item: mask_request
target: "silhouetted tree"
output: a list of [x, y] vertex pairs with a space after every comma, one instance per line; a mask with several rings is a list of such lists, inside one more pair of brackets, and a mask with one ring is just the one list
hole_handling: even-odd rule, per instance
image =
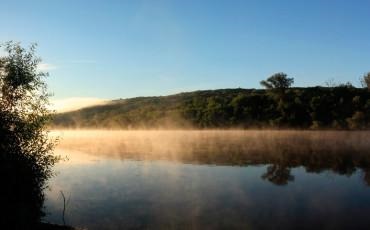
[[6, 56], [0, 58], [0, 169], [1, 189], [0, 200], [2, 206], [1, 227], [8, 226], [4, 229], [31, 229], [33, 225], [39, 222], [43, 214], [42, 210], [44, 197], [43, 190], [46, 186], [46, 181], [52, 174], [52, 167], [59, 158], [52, 154], [53, 142], [49, 140], [45, 127], [51, 116], [47, 107], [49, 94], [47, 92], [46, 86], [43, 80], [48, 75], [37, 70], [40, 59], [35, 56], [35, 45], [31, 45], [29, 50], [22, 48], [19, 43], [9, 42], [2, 45], [6, 52]]
[[280, 73], [276, 73], [271, 76], [266, 80], [262, 80], [260, 83], [262, 86], [268, 89], [284, 89], [288, 88], [294, 83], [294, 79], [292, 78], [288, 78], [286, 73], [281, 72]]
[[369, 89], [370, 89], [370, 72], [369, 72], [367, 73], [363, 76], [362, 82], [361, 80], [363, 86]]

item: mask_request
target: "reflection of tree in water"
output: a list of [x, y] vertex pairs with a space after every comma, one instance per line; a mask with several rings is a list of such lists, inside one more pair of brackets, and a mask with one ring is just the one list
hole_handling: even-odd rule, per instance
[[[351, 176], [358, 170], [364, 171], [363, 179], [368, 185], [370, 166], [370, 142], [364, 140], [370, 139], [370, 132], [348, 132], [320, 131], [316, 132], [306, 131], [225, 131], [206, 131], [192, 132], [184, 131], [176, 133], [169, 132], [149, 133], [144, 132], [139, 135], [130, 135], [125, 133], [123, 146], [118, 134], [101, 135], [93, 141], [95, 145], [91, 145], [91, 138], [82, 139], [78, 136], [78, 140], [71, 139], [69, 142], [61, 143], [66, 148], [76, 149], [85, 153], [104, 155], [113, 158], [143, 160], [167, 160], [195, 164], [243, 166], [256, 165], [268, 165], [267, 169], [261, 178], [279, 185], [285, 185], [297, 179], [290, 173], [293, 168], [302, 167], [309, 173], [321, 173], [325, 171], [330, 171], [340, 175]], [[142, 143], [145, 138], [145, 144]]]
[[[353, 152], [340, 151], [332, 152], [314, 152], [310, 151], [297, 153], [298, 152], [289, 152], [285, 151], [284, 154], [277, 154], [274, 156], [268, 154], [264, 156], [264, 161], [268, 164], [273, 164], [267, 167], [267, 171], [262, 175], [262, 179], [267, 180], [277, 185], [286, 185], [290, 181], [294, 181], [294, 176], [290, 174], [292, 168], [303, 166], [307, 172], [314, 173], [320, 173], [328, 170], [340, 175], [350, 176], [354, 174], [357, 169], [364, 171], [364, 181], [370, 185], [368, 182], [370, 177], [368, 172], [366, 171], [366, 167], [369, 167], [370, 161], [370, 155], [366, 153], [360, 152], [355, 153]], [[278, 155], [278, 160], [276, 160], [276, 155]]]
[[357, 170], [361, 170], [363, 173], [363, 179], [366, 184], [370, 186], [370, 154], [363, 152], [340, 151], [336, 152], [303, 152], [299, 153], [293, 152], [286, 152], [280, 155], [278, 160], [276, 160], [276, 154], [273, 158], [271, 155], [265, 155], [263, 161], [271, 165], [267, 167], [267, 171], [262, 175], [262, 179], [267, 180], [277, 185], [286, 185], [290, 181], [294, 181], [294, 177], [291, 173], [291, 168], [303, 166], [307, 172], [314, 173], [321, 173], [324, 171], [330, 171], [339, 175], [352, 176]]
[[[370, 145], [361, 140], [368, 138], [370, 133], [359, 132], [357, 133], [330, 133], [320, 132], [307, 134], [294, 132], [290, 133], [281, 132], [274, 136], [267, 137], [255, 135], [248, 138], [244, 138], [243, 141], [224, 144], [226, 142], [215, 142], [207, 143], [208, 146], [212, 146], [212, 151], [195, 151], [191, 154], [187, 155], [185, 161], [191, 161], [199, 163], [230, 165], [237, 165], [241, 166], [254, 165], [268, 165], [265, 172], [261, 178], [277, 185], [286, 185], [295, 179], [290, 170], [297, 167], [303, 167], [308, 173], [321, 173], [324, 171], [330, 171], [340, 175], [351, 176], [358, 170], [363, 171], [363, 179], [366, 184], [370, 186]], [[223, 148], [217, 148], [218, 143], [223, 144]]]
[[363, 179], [366, 184], [366, 185], [370, 186], [370, 168], [363, 170]]
[[283, 166], [285, 165], [274, 164], [267, 167], [267, 172], [262, 175], [262, 179], [267, 180], [277, 185], [285, 185], [290, 181], [294, 181], [294, 177], [295, 176], [291, 175], [291, 171], [290, 168]]

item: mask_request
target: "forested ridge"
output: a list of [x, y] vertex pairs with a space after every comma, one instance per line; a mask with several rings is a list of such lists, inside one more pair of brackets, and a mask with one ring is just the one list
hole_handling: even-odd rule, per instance
[[228, 89], [208, 90], [183, 93], [168, 96], [148, 97], [141, 97], [115, 100], [105, 105], [94, 106], [70, 112], [58, 114], [54, 117], [53, 128], [120, 128], [124, 129], [139, 128], [257, 128], [275, 129], [279, 128], [294, 129], [370, 129], [370, 91], [366, 88], [356, 88], [349, 84], [343, 84], [335, 87], [324, 87], [320, 86], [303, 88], [297, 87], [289, 88], [289, 85], [280, 87], [270, 87], [266, 89]]

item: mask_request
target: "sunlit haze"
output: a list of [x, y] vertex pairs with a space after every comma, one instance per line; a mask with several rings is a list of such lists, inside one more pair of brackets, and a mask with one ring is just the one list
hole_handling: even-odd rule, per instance
[[55, 111], [59, 113], [62, 112], [66, 112], [76, 110], [87, 107], [97, 105], [102, 105], [108, 103], [108, 100], [101, 99], [97, 98], [69, 98], [65, 99], [53, 100], [51, 102], [50, 109]]
[[357, 230], [370, 228], [370, 0], [71, 0], [0, 0], [0, 179], [1, 229], [100, 230], [140, 229], [213, 230], [263, 229], [306, 230], [316, 229]]

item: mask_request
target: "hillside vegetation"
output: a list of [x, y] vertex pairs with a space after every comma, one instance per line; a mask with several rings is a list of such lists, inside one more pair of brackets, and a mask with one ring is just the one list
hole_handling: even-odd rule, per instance
[[356, 88], [348, 84], [332, 87], [320, 87], [296, 88], [274, 87], [265, 82], [267, 89], [226, 89], [198, 91], [167, 96], [151, 97], [143, 97], [115, 100], [108, 104], [90, 107], [75, 111], [56, 115], [53, 124], [53, 128], [118, 128], [123, 129], [146, 128], [265, 128], [269, 129], [280, 128], [309, 129], [366, 129], [370, 127], [370, 91], [366, 88]]

